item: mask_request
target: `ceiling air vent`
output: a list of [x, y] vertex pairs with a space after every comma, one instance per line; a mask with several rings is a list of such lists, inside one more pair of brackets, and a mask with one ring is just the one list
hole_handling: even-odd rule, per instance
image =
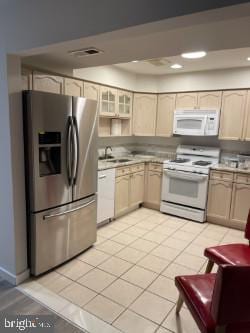
[[151, 59], [145, 60], [145, 62], [157, 67], [164, 66], [165, 66], [171, 62], [165, 58], [155, 58]]
[[81, 49], [70, 51], [69, 50], [69, 54], [73, 55], [77, 57], [81, 57], [94, 55], [99, 54], [105, 52], [101, 50], [94, 47], [89, 47], [87, 48]]

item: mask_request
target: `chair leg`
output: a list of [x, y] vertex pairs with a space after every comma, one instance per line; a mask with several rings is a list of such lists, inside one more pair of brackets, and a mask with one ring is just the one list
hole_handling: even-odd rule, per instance
[[214, 265], [214, 262], [210, 260], [209, 260], [206, 267], [205, 273], [211, 273], [212, 269]]
[[176, 314], [180, 314], [179, 313], [182, 307], [184, 301], [183, 300], [180, 294], [179, 296], [176, 307]]

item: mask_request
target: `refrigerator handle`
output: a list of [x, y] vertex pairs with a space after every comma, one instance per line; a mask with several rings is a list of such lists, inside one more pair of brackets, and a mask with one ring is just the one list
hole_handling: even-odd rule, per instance
[[74, 139], [74, 166], [73, 171], [74, 169], [73, 176], [73, 184], [76, 185], [78, 175], [79, 163], [79, 135], [77, 123], [76, 117], [74, 115], [73, 119], [74, 135], [73, 133]]
[[72, 141], [73, 135], [73, 121], [71, 116], [69, 116], [68, 119], [67, 131], [66, 138], [67, 142], [66, 147], [66, 158], [67, 176], [69, 185], [71, 186], [73, 182], [72, 171], [73, 162], [72, 157], [72, 152], [73, 148], [72, 145], [73, 139]]

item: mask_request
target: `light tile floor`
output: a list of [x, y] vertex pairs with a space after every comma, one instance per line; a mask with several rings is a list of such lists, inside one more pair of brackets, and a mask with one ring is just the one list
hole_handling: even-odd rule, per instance
[[[24, 289], [35, 297], [40, 285], [43, 290], [48, 290], [50, 304], [53, 304], [53, 293], [55, 297], [58, 312], [81, 327], [81, 325], [91, 333], [102, 327], [102, 332], [149, 333], [153, 332], [162, 333], [172, 332], [179, 333], [195, 333], [199, 331], [187, 309], [183, 308], [179, 317], [175, 317], [175, 309], [178, 293], [173, 281], [176, 275], [194, 274], [198, 272], [204, 272], [206, 265], [206, 261], [203, 255], [204, 248], [208, 246], [231, 242], [244, 242], [243, 232], [207, 223], [201, 224], [179, 218], [169, 216], [153, 210], [142, 208], [98, 229], [98, 239], [93, 247], [70, 262], [57, 269], [53, 272], [36, 279], [32, 291], [26, 285]], [[45, 304], [47, 298], [40, 296]], [[97, 320], [97, 324], [93, 326], [92, 320]], [[62, 303], [59, 308], [60, 298]]]

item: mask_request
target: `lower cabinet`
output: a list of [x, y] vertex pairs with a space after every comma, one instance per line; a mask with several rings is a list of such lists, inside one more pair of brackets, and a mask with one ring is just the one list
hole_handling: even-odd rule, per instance
[[207, 210], [207, 220], [216, 223], [239, 229], [244, 230], [247, 220], [248, 213], [250, 208], [250, 178], [248, 174], [237, 173], [213, 172], [212, 170], [209, 184]]
[[121, 215], [126, 212], [129, 209], [130, 205], [130, 175], [126, 175], [126, 176], [117, 177], [116, 179], [115, 186], [115, 216]]
[[148, 167], [146, 173], [145, 189], [144, 206], [150, 208], [159, 210], [160, 208], [161, 199], [162, 179], [162, 166], [158, 164], [155, 164], [151, 163]]
[[232, 182], [221, 181], [217, 180], [210, 180], [209, 185], [208, 197], [207, 210], [207, 218], [208, 220], [212, 219], [216, 219], [229, 220], [231, 202], [232, 192]]
[[115, 190], [115, 217], [120, 216], [124, 214], [134, 207], [136, 207], [143, 202], [144, 196], [144, 164], [139, 164], [137, 170], [139, 171], [132, 172], [137, 169], [133, 166], [131, 168], [127, 167], [117, 169], [116, 173]]
[[230, 216], [231, 225], [234, 227], [245, 228], [247, 218], [250, 207], [250, 185], [244, 184], [239, 184], [235, 183], [233, 186], [232, 200]]

